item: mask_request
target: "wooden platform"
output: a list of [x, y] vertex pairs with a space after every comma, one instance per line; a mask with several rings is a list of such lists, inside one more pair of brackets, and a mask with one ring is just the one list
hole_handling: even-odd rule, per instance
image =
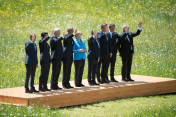
[[[132, 78], [136, 81], [134, 82], [122, 82], [121, 80], [121, 76], [116, 76], [115, 78], [120, 82], [116, 83], [113, 83], [105, 84], [98, 86], [89, 86], [87, 82], [87, 80], [83, 80], [83, 84], [86, 85], [85, 87], [70, 89], [56, 90], [58, 91], [43, 92], [28, 94], [24, 93], [24, 87], [18, 87], [12, 88], [0, 89], [0, 103], [7, 103], [23, 105], [30, 106], [48, 106], [52, 108], [57, 107], [62, 107], [69, 106], [78, 105], [97, 102], [116, 99], [117, 98], [122, 98], [139, 96], [143, 96], [160, 94], [171, 93], [176, 92], [176, 79], [166, 78], [154, 77], [148, 76], [132, 75]], [[73, 87], [74, 86], [72, 81], [71, 83]], [[61, 87], [61, 83], [59, 83], [60, 88]], [[36, 86], [36, 89], [38, 89], [38, 86]]]

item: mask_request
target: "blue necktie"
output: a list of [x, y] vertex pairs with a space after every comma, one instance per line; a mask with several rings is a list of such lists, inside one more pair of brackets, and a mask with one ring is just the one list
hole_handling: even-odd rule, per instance
[[106, 33], [106, 39], [108, 43], [108, 37]]
[[130, 43], [130, 40], [128, 36], [128, 34], [126, 37]]

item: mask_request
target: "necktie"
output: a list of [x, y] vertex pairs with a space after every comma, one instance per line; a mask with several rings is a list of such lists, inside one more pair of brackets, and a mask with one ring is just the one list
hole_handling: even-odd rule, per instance
[[128, 36], [128, 34], [126, 37], [130, 43], [130, 40]]
[[36, 49], [36, 45], [37, 44], [33, 43], [34, 44], [35, 52], [37, 48]]
[[108, 37], [106, 33], [106, 39], [108, 43]]
[[[129, 42], [130, 42], [130, 40], [128, 36], [129, 35], [126, 36]], [[131, 51], [132, 49], [132, 44], [131, 46]]]
[[98, 48], [100, 48], [100, 46], [98, 40], [96, 38], [97, 45], [98, 43]]

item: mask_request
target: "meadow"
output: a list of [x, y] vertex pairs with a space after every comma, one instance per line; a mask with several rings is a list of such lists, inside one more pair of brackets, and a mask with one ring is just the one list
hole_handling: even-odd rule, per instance
[[[50, 33], [52, 29], [58, 27], [61, 29], [61, 33], [71, 26], [82, 32], [82, 38], [86, 43], [87, 47], [87, 38], [91, 35], [90, 33], [92, 29], [97, 29], [99, 32], [101, 23], [115, 23], [117, 33], [121, 33], [123, 24], [129, 24], [130, 28], [130, 31], [135, 32], [138, 27], [137, 25], [139, 21], [143, 21], [142, 34], [134, 39], [135, 53], [133, 58], [132, 74], [154, 76], [172, 78], [176, 78], [176, 5], [176, 1], [172, 0], [96, 0], [30, 0], [0, 0], [0, 89], [4, 88], [15, 87], [24, 85], [25, 73], [26, 71], [24, 63], [25, 59], [25, 54], [24, 45], [29, 39], [29, 34], [34, 32], [37, 36], [36, 43], [38, 47], [38, 42], [41, 38], [40, 36], [41, 32], [46, 31]], [[176, 116], [176, 111], [174, 110], [176, 106], [176, 96], [174, 95], [155, 96], [145, 97], [140, 97], [110, 101], [86, 105], [55, 109], [51, 109], [31, 107], [39, 116], [55, 116], [59, 115], [66, 116], [81, 116], [85, 114], [89, 116], [145, 116], [143, 115], [152, 116], [162, 116], [166, 115], [171, 116]], [[11, 116], [11, 111], [13, 116], [20, 116], [26, 114], [26, 116], [33, 116], [29, 111], [29, 107], [7, 106], [9, 105], [0, 104], [0, 116], [4, 116], [6, 115]], [[121, 60], [120, 56], [117, 56], [115, 75], [120, 75], [121, 67]], [[40, 72], [40, 66], [36, 71], [35, 84], [38, 84]], [[83, 78], [87, 79], [87, 61], [86, 61]], [[74, 77], [74, 64], [72, 67], [71, 81]], [[62, 78], [62, 70], [59, 79], [59, 82]], [[51, 69], [50, 71], [49, 81], [50, 83]], [[39, 58], [39, 47], [38, 49], [38, 60]], [[155, 106], [150, 107], [151, 104], [155, 104]], [[103, 107], [107, 107], [105, 111]], [[128, 112], [125, 112], [125, 107]]]

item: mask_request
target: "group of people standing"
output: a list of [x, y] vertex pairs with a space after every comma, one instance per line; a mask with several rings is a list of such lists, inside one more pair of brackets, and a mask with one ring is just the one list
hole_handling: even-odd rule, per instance
[[[129, 81], [134, 81], [130, 76], [132, 61], [134, 50], [133, 42], [133, 38], [141, 33], [142, 22], [139, 22], [138, 27], [139, 27], [136, 33], [129, 32], [129, 26], [124, 24], [122, 34], [118, 34], [115, 30], [115, 24], [110, 24], [108, 30], [108, 26], [105, 22], [101, 25], [101, 29], [100, 33], [95, 30], [91, 30], [91, 36], [88, 40], [88, 51], [86, 48], [85, 43], [83, 39], [81, 39], [82, 33], [76, 29], [75, 30], [71, 27], [67, 29], [67, 35], [64, 31], [62, 36], [60, 36], [60, 28], [55, 28], [49, 36], [47, 32], [41, 32], [41, 40], [39, 40], [40, 55], [40, 59], [41, 73], [39, 79], [39, 91], [45, 92], [46, 91], [56, 90], [63, 89], [58, 86], [58, 80], [60, 73], [61, 69], [61, 65], [63, 62], [63, 73], [62, 84], [63, 88], [69, 89], [74, 87], [70, 85], [70, 79], [72, 62], [74, 61], [75, 71], [74, 78], [75, 76], [75, 87], [85, 87], [82, 83], [82, 76], [83, 76], [86, 54], [87, 52], [88, 64], [88, 82], [91, 86], [95, 85], [99, 85], [105, 83], [114, 82], [118, 82], [114, 77], [114, 70], [116, 61], [116, 57], [118, 50], [122, 59], [122, 68], [121, 72], [122, 76], [122, 81], [128, 82]], [[26, 42], [25, 45], [26, 56], [25, 63], [26, 67], [25, 88], [26, 93], [38, 92], [34, 86], [34, 80], [36, 68], [38, 66], [37, 51], [37, 47], [35, 43], [36, 36], [33, 32], [30, 36], [30, 41]], [[50, 67], [50, 63], [52, 63], [52, 69], [51, 82], [50, 89], [48, 89], [47, 84], [49, 73]], [[108, 77], [108, 69], [110, 65], [110, 80]], [[28, 83], [31, 76], [30, 83], [30, 90], [29, 88]], [[50, 39], [50, 45], [46, 42]], [[97, 75], [97, 79], [96, 81], [95, 75]], [[76, 39], [73, 40], [74, 35]], [[49, 53], [51, 49], [51, 54]]]

